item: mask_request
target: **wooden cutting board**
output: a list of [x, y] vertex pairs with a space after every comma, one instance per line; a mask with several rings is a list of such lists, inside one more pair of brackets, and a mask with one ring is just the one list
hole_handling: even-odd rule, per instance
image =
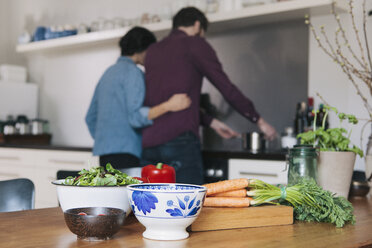
[[219, 230], [240, 228], [285, 225], [293, 224], [293, 208], [286, 206], [273, 206], [263, 206], [240, 208], [225, 208], [203, 207], [201, 212], [196, 220], [190, 227], [190, 231], [202, 231]]

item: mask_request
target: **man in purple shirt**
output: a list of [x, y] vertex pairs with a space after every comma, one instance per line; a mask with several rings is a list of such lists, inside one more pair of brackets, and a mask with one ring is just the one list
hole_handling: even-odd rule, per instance
[[208, 25], [208, 20], [202, 12], [192, 6], [179, 10], [173, 19], [173, 29], [169, 35], [161, 41], [153, 45], [148, 49], [145, 61], [146, 77], [146, 89], [145, 106], [154, 106], [164, 101], [176, 93], [187, 93], [192, 101], [191, 107], [183, 111], [166, 114], [154, 121], [153, 125], [143, 130], [143, 163], [153, 163], [162, 162], [167, 163], [175, 167], [176, 171], [177, 182], [203, 184], [203, 171], [201, 151], [198, 132], [200, 123], [213, 128], [221, 135], [228, 138], [237, 134], [219, 121], [200, 112], [200, 97], [203, 76], [207, 78], [221, 93], [228, 102], [242, 115], [256, 124], [268, 139], [273, 139], [276, 135], [275, 129], [264, 120], [257, 112], [252, 102], [246, 97], [231, 82], [223, 70], [215, 52], [208, 42], [203, 38]]

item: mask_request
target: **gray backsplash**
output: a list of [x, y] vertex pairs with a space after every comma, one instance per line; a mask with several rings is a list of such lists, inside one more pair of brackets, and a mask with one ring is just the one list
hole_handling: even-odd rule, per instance
[[[208, 39], [216, 51], [226, 72], [234, 84], [248, 97], [252, 100], [261, 116], [274, 126], [279, 133], [283, 132], [285, 127], [293, 125], [296, 103], [307, 99], [308, 85], [308, 29], [303, 20], [297, 20], [286, 22], [257, 26], [231, 31], [222, 35], [212, 34]], [[209, 93], [211, 103], [217, 108], [217, 117], [239, 132], [259, 131], [257, 126], [244, 118], [229, 105], [218, 91], [207, 80], [203, 86], [203, 93]], [[211, 130], [203, 129], [203, 147], [212, 148], [222, 148], [233, 149], [241, 147], [241, 141], [237, 139], [231, 140], [223, 140]], [[279, 141], [272, 143], [271, 147], [278, 148]]]

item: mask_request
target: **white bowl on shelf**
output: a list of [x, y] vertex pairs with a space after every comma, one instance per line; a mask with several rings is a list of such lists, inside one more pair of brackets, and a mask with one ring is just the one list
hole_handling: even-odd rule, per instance
[[131, 211], [131, 209], [128, 201], [127, 190], [127, 185], [123, 186], [80, 186], [66, 185], [62, 183], [66, 180], [62, 179], [51, 182], [57, 186], [57, 194], [59, 202], [64, 213], [68, 209], [76, 208], [91, 207], [101, 207], [118, 208], [124, 210], [127, 217]]
[[144, 184], [136, 184], [127, 186], [129, 202], [134, 213], [139, 222], [145, 226], [147, 230], [143, 233], [143, 237], [156, 240], [179, 240], [187, 238], [190, 234], [185, 229], [196, 220], [202, 208], [206, 193], [206, 187], [197, 185], [185, 184], [149, 183]]

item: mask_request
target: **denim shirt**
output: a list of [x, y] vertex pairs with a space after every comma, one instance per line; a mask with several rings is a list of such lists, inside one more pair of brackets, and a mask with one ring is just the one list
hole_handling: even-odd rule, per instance
[[142, 107], [145, 95], [145, 85], [143, 73], [130, 58], [122, 56], [116, 61], [118, 62], [107, 69], [99, 81], [97, 85], [85, 119], [90, 133], [94, 140], [93, 154], [98, 156], [103, 155], [119, 153], [129, 153], [140, 158], [142, 149], [142, 141], [141, 128], [153, 124], [148, 118], [149, 107]]

